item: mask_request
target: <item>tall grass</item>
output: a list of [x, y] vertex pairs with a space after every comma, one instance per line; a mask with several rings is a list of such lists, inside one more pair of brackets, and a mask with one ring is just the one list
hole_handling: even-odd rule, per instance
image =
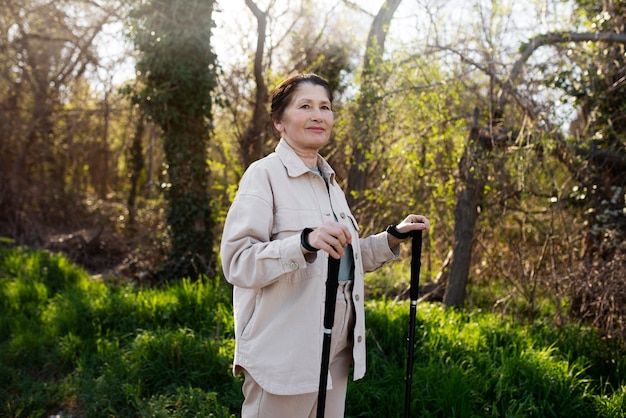
[[188, 279], [160, 289], [142, 289], [129, 285], [112, 286], [92, 279], [83, 271], [58, 255], [24, 249], [5, 249], [0, 253], [0, 417], [40, 417], [66, 411], [66, 416], [117, 416], [122, 417], [145, 416], [205, 416], [228, 417], [238, 409], [240, 401], [240, 382], [231, 376], [230, 366], [233, 350], [233, 326], [231, 306], [227, 290], [216, 280], [206, 279], [192, 283]]
[[[241, 383], [230, 371], [234, 345], [230, 290], [219, 279], [185, 280], [160, 288], [141, 288], [128, 284], [112, 284], [95, 279], [60, 255], [24, 249], [0, 247], [0, 417], [45, 417], [58, 414], [65, 417], [238, 417], [241, 399]], [[622, 346], [603, 340], [590, 329], [574, 325], [556, 329], [540, 323], [523, 326], [505, 318], [480, 311], [457, 312], [432, 304], [418, 305], [411, 408], [415, 417], [625, 417], [626, 369]], [[347, 417], [400, 417], [403, 409], [408, 302], [386, 300], [382, 289], [378, 300], [371, 300], [366, 307], [368, 331], [368, 371], [365, 379], [348, 385]]]
[[[626, 363], [622, 346], [604, 341], [592, 330], [574, 325], [561, 329], [552, 329], [539, 323], [532, 326], [523, 326], [489, 313], [448, 311], [436, 304], [418, 305], [412, 392], [412, 411], [414, 416], [433, 417], [625, 417], [624, 393], [626, 389]], [[367, 307], [369, 361], [367, 379], [349, 386], [347, 413], [353, 417], [403, 416], [406, 337], [408, 326], [408, 302], [370, 301]]]

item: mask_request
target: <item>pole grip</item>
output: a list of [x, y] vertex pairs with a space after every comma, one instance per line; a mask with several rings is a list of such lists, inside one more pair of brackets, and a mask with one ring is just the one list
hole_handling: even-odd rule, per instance
[[419, 289], [419, 279], [421, 264], [422, 238], [422, 231], [414, 231], [412, 237], [412, 248], [411, 267], [410, 298], [413, 302], [418, 299]]
[[326, 285], [325, 313], [324, 316], [324, 328], [328, 329], [332, 329], [334, 323], [335, 309], [335, 303], [338, 286], [338, 280], [340, 261], [341, 260], [328, 256], [328, 275]]

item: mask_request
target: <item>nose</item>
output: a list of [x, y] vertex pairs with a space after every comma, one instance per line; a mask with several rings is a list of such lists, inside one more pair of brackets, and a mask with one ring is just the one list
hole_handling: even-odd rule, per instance
[[321, 110], [318, 108], [313, 108], [311, 116], [311, 120], [316, 121], [320, 121], [323, 119]]

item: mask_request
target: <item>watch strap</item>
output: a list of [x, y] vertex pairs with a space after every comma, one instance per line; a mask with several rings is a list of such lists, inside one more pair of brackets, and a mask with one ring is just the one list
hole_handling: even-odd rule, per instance
[[308, 238], [309, 234], [314, 230], [311, 228], [304, 228], [301, 234], [301, 246], [306, 250], [310, 252], [316, 252], [320, 249], [314, 247], [309, 244]]
[[401, 232], [397, 229], [395, 224], [391, 224], [393, 225], [389, 225], [386, 229], [386, 232], [399, 239], [403, 240], [408, 238], [412, 236], [412, 231], [403, 233]]

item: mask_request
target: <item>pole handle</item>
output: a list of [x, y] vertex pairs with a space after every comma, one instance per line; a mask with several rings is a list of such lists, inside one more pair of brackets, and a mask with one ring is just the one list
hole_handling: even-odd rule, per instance
[[410, 296], [410, 300], [417, 300], [419, 292], [419, 278], [421, 266], [422, 238], [422, 231], [414, 231], [412, 237], [412, 245], [411, 268]]
[[338, 287], [338, 280], [340, 261], [341, 260], [328, 256], [328, 275], [326, 283], [326, 294], [325, 305], [324, 324], [324, 328], [328, 329], [332, 329], [334, 323], [336, 294]]

